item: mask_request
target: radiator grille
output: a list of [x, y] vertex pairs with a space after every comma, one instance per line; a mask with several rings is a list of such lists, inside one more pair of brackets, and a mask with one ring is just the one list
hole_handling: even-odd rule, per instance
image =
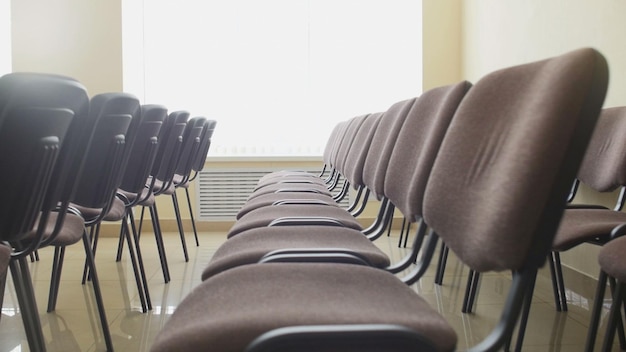
[[[207, 221], [215, 220], [222, 221], [230, 221], [234, 220], [237, 213], [244, 204], [250, 194], [254, 189], [261, 177], [271, 172], [277, 171], [277, 169], [265, 168], [246, 169], [236, 168], [229, 169], [225, 168], [221, 169], [210, 168], [202, 170], [198, 177], [197, 198], [199, 213], [199, 219]], [[348, 196], [341, 202], [346, 207], [349, 201]], [[320, 172], [316, 169], [305, 170], [313, 173]]]

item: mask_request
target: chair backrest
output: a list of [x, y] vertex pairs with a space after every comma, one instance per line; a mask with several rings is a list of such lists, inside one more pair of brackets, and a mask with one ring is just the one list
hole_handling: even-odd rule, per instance
[[167, 109], [160, 105], [151, 104], [141, 106], [141, 114], [142, 118], [135, 139], [134, 143], [129, 152], [129, 159], [124, 172], [120, 186], [121, 190], [139, 195], [143, 191], [155, 158], [158, 145], [158, 136], [164, 120], [167, 116]]
[[350, 183], [352, 187], [356, 189], [364, 185], [363, 180], [363, 170], [366, 158], [370, 150], [371, 142], [383, 114], [382, 112], [369, 114], [366, 120], [362, 124], [354, 138], [353, 145], [346, 157], [346, 163], [343, 168], [343, 175]]
[[50, 183], [54, 172], [59, 164], [59, 154], [61, 150], [72, 151], [68, 142], [71, 138], [70, 128], [86, 116], [89, 100], [85, 87], [71, 78], [54, 75], [31, 73], [14, 73], [0, 77], [0, 167], [3, 171], [0, 175], [0, 181], [6, 187], [0, 205], [0, 240], [14, 240], [32, 229], [41, 210], [48, 208], [44, 200], [47, 194], [47, 189], [60, 186]]
[[582, 182], [598, 192], [606, 192], [613, 191], [619, 187], [626, 186], [626, 107], [622, 106], [603, 109], [597, 123], [578, 174], [578, 179]]
[[124, 163], [128, 158], [129, 150], [125, 143], [126, 139], [134, 140], [134, 136], [130, 135], [129, 129], [134, 120], [140, 119], [140, 104], [137, 98], [129, 94], [123, 93], [104, 93], [92, 97], [90, 105], [90, 119], [94, 124], [94, 131], [93, 136], [86, 148], [85, 163], [77, 183], [76, 190], [72, 202], [85, 207], [94, 208], [102, 208], [105, 214], [120, 184], [124, 170]]
[[202, 170], [206, 161], [211, 143], [212, 138], [217, 124], [217, 120], [207, 120], [207, 125], [206, 129], [201, 138], [202, 141], [200, 149], [193, 162], [192, 166], [192, 170], [198, 172]]
[[355, 138], [363, 123], [369, 114], [354, 117], [349, 120], [347, 128], [342, 142], [337, 151], [336, 158], [334, 165], [335, 170], [340, 174], [344, 176], [345, 172], [345, 166], [347, 162], [348, 155], [354, 144]]
[[155, 178], [170, 184], [175, 173], [177, 160], [183, 141], [183, 134], [185, 130], [189, 116], [189, 112], [185, 111], [175, 111], [170, 113], [166, 119], [164, 124], [161, 129], [159, 137], [159, 146], [151, 174]]
[[181, 147], [181, 151], [177, 160], [177, 164], [175, 173], [183, 177], [182, 183], [187, 181], [192, 170], [192, 166], [193, 162], [200, 150], [202, 142], [202, 137], [208, 127], [208, 120], [204, 117], [194, 117], [188, 120], [187, 125], [183, 134], [183, 143]]
[[363, 169], [363, 181], [366, 186], [375, 197], [380, 200], [384, 194], [384, 180], [390, 157], [398, 134], [413, 104], [416, 102], [417, 98], [412, 98], [395, 103], [384, 113], [372, 139], [368, 154]]
[[413, 105], [398, 135], [388, 166], [384, 184], [385, 195], [403, 214], [409, 221], [416, 221], [421, 218], [424, 193], [429, 176], [438, 151], [446, 131], [461, 101], [471, 86], [470, 82], [464, 81], [456, 84], [432, 89], [423, 93]]
[[424, 199], [424, 220], [431, 228], [461, 260], [476, 271], [535, 269], [544, 264], [565, 206], [566, 200], [601, 108], [607, 88], [608, 71], [605, 59], [594, 49], [581, 49], [554, 58], [495, 71], [478, 81], [469, 91], [461, 103], [445, 136], [429, 177]]

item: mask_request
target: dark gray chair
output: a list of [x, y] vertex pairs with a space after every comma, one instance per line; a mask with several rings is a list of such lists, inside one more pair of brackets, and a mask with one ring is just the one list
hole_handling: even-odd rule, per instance
[[[463, 99], [445, 135], [426, 185], [423, 208], [425, 222], [431, 230], [420, 265], [429, 265], [439, 236], [463, 262], [478, 272], [507, 270], [513, 272], [513, 280], [500, 320], [486, 339], [469, 350], [474, 351], [493, 351], [502, 349], [511, 339], [515, 327], [530, 301], [538, 268], [545, 263], [571, 187], [604, 99], [608, 83], [608, 68], [603, 56], [593, 49], [582, 49], [549, 59], [492, 72], [476, 83]], [[336, 255], [336, 263], [311, 263], [318, 258], [297, 257], [287, 264], [284, 257], [268, 258], [262, 263], [241, 266], [221, 273], [203, 282], [182, 301], [153, 344], [152, 351], [201, 351], [209, 348], [214, 351], [450, 351], [455, 349], [457, 338], [454, 330], [441, 315], [394, 275], [366, 265], [358, 256]]]
[[59, 190], [67, 185], [59, 181], [66, 170], [66, 162], [75, 158], [77, 134], [84, 122], [89, 106], [89, 100], [85, 87], [72, 78], [38, 73], [14, 73], [0, 77], [0, 167], [4, 172], [0, 173], [0, 182], [7, 186], [3, 193], [3, 201], [0, 205], [0, 240], [9, 246], [2, 245], [3, 267], [5, 263], [4, 255], [9, 247], [11, 259], [9, 264], [30, 350], [42, 351], [46, 350], [30, 275], [26, 258], [40, 246], [44, 233], [46, 220], [57, 205]]

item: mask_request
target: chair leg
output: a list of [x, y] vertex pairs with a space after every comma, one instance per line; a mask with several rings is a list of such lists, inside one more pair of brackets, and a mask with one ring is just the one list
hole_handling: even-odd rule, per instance
[[[405, 231], [406, 221], [407, 223], [406, 218], [403, 218], [403, 219], [400, 232], [398, 243], [398, 248], [401, 248], [401, 245], [403, 237]], [[393, 222], [393, 217], [391, 219]]]
[[515, 351], [520, 352], [522, 349], [523, 342], [530, 312], [531, 305], [534, 288], [536, 281], [536, 275], [529, 283], [527, 287], [526, 292], [522, 314], [520, 319], [517, 337]]
[[134, 224], [134, 219], [131, 211], [128, 215], [131, 224], [129, 229], [128, 223], [124, 221], [125, 228], [125, 232], [127, 235], [127, 240], [130, 250], [132, 240], [134, 240], [134, 246], [136, 257], [137, 262], [139, 266], [139, 270], [141, 277], [141, 282], [142, 288], [140, 288], [138, 282], [138, 289], [140, 293], [143, 292], [148, 311], [149, 310], [152, 310], [151, 298], [150, 297], [145, 269], [137, 235], [137, 231]]
[[558, 291], [560, 295], [560, 305], [561, 311], [568, 311], [567, 304], [567, 300], [565, 291], [564, 280], [562, 271], [562, 267], [560, 257], [560, 252], [554, 252], [554, 265], [556, 277], [557, 281]]
[[411, 227], [412, 223], [407, 220], [406, 232], [405, 234], [403, 247], [406, 248], [407, 246], [408, 239], [410, 235], [411, 231]]
[[85, 253], [89, 267], [89, 270], [94, 291], [95, 298], [100, 318], [101, 325], [107, 351], [113, 351], [113, 346], [103, 301], [98, 278], [90, 240], [86, 230], [83, 233], [83, 242]]
[[123, 225], [120, 227], [120, 231], [118, 243], [118, 247], [116, 255], [116, 262], [120, 262], [123, 250], [124, 242], [123, 230], [124, 232]]
[[599, 324], [599, 322], [603, 304], [607, 281], [607, 274], [601, 270], [598, 279], [597, 287], [596, 288], [595, 299], [590, 320], [586, 342], [585, 349], [586, 352], [592, 352], [594, 349], [595, 341]]
[[447, 259], [449, 251], [449, 248], [442, 241], [441, 246], [441, 248], [435, 276], [435, 284], [442, 285], [445, 268], [447, 263]]
[[185, 190], [190, 217], [195, 239], [196, 245], [197, 246], [199, 246], [199, 240], [196, 227], [191, 200], [188, 187], [187, 189], [186, 187]]
[[184, 231], [180, 212], [176, 193], [173, 193], [172, 196], [173, 205], [178, 228], [182, 247], [185, 260], [185, 262], [189, 262], [189, 259]]
[[46, 351], [45, 341], [43, 335], [38, 311], [28, 265], [25, 258], [21, 258], [16, 260], [11, 260], [9, 265], [15, 288], [19, 306], [22, 313], [22, 318], [30, 350], [35, 351]]
[[[160, 260], [165, 283], [168, 283], [170, 280], [169, 270], [168, 268], [166, 254], [161, 231], [158, 218], [158, 214], [155, 204], [149, 207], [152, 220], [157, 248], [159, 255]], [[138, 233], [138, 241], [139, 239], [140, 231]]]
[[[90, 237], [92, 244], [92, 252], [95, 259], [98, 241], [100, 229], [100, 223], [99, 223], [94, 227], [94, 226], [90, 227]], [[90, 276], [89, 275], [87, 262], [85, 262], [84, 267], [81, 284], [82, 282], [83, 286], [87, 280], [91, 280]]]
[[64, 258], [65, 249], [64, 245], [60, 247], [55, 247], [53, 258], [53, 264], [51, 276], [50, 289], [49, 295], [48, 302], [47, 312], [51, 312], [55, 310], [57, 301], [59, 287], [60, 285], [60, 279], [62, 271]]
[[620, 312], [623, 299], [622, 294], [623, 288], [623, 284], [619, 283], [618, 284], [613, 291], [613, 300], [609, 314], [609, 318], [607, 326], [606, 334], [603, 343], [602, 351], [610, 351], [612, 346], [616, 330], [618, 326], [617, 321], [622, 319], [621, 318]]
[[[143, 280], [145, 276], [145, 272], [141, 272], [140, 268], [140, 264], [135, 251], [136, 247], [132, 245], [130, 230], [128, 227], [128, 217], [124, 216], [122, 220], [122, 226], [125, 238], [128, 245], [129, 250], [128, 250], [135, 279], [142, 308], [142, 312], [146, 313], [148, 309], [147, 307], [146, 296], [144, 290]], [[142, 263], [141, 265], [142, 269], [143, 267]]]
[[462, 313], [470, 313], [472, 312], [476, 294], [478, 290], [479, 281], [480, 277], [480, 273], [470, 269], [468, 276], [468, 280], [466, 290], [462, 307]]

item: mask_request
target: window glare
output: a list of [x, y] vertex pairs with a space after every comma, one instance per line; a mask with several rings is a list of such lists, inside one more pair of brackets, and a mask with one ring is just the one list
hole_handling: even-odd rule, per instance
[[144, 102], [163, 104], [171, 111], [182, 109], [190, 111], [193, 117], [200, 115], [219, 120], [213, 140], [211, 155], [321, 155], [330, 132], [337, 122], [362, 114], [386, 110], [392, 103], [421, 94], [421, 0], [238, 0], [206, 1], [124, 0], [124, 11], [131, 9], [141, 15], [125, 16], [123, 29], [124, 41], [125, 89], [143, 98]]

